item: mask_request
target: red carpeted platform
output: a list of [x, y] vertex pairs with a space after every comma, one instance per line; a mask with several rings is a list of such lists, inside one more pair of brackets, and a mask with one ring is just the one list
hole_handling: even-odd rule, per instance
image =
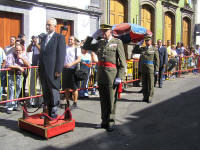
[[58, 116], [59, 120], [54, 120], [50, 121], [48, 126], [44, 127], [44, 119], [40, 119], [40, 118], [42, 114], [34, 114], [36, 115], [32, 115], [25, 119], [21, 118], [18, 119], [18, 125], [20, 129], [26, 130], [33, 133], [41, 136], [47, 138], [47, 139], [55, 136], [69, 131], [73, 131], [75, 127], [75, 120], [73, 119], [70, 121], [68, 121], [64, 120], [64, 116], [60, 118], [60, 116]]

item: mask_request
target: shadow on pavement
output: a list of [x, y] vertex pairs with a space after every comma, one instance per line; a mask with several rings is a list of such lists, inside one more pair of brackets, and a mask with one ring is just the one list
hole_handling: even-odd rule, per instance
[[14, 120], [2, 119], [0, 119], [0, 126], [6, 127], [7, 128], [13, 131], [18, 132], [24, 136], [30, 137], [36, 140], [46, 140], [45, 138], [41, 137], [25, 131], [24, 130], [20, 130], [20, 128], [18, 126], [18, 121]]
[[[91, 137], [74, 145], [69, 146], [62, 149], [55, 147], [49, 145], [44, 148], [38, 150], [81, 150], [85, 149], [90, 150], [150, 150], [195, 150], [200, 149], [200, 143], [199, 145], [200, 137], [200, 102], [199, 98], [200, 94], [200, 87], [184, 93], [155, 105], [149, 104], [145, 104], [149, 107], [138, 112], [132, 114], [125, 118], [128, 122], [122, 125], [117, 125], [116, 130], [110, 133], [106, 132], [100, 134], [96, 136]], [[93, 124], [83, 123], [76, 124], [80, 127], [82, 126], [86, 127], [87, 125], [93, 127]]]

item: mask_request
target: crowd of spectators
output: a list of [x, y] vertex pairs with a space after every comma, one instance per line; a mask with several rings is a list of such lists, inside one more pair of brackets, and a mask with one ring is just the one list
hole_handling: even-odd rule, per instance
[[[25, 38], [25, 34], [20, 34], [17, 39], [14, 35], [10, 37], [10, 44], [4, 48], [4, 50], [0, 47], [0, 58], [1, 68], [11, 68], [11, 71], [8, 71], [8, 79], [7, 76], [6, 71], [1, 71], [0, 97], [2, 100], [2, 93], [7, 93], [9, 98], [9, 99], [13, 99], [26, 96], [26, 80], [29, 72], [30, 78], [30, 84], [28, 88], [30, 88], [30, 96], [38, 95], [36, 87], [39, 82], [38, 71], [37, 69], [23, 69], [23, 67], [38, 66], [39, 62], [40, 49], [39, 38], [38, 36], [31, 36], [31, 43], [26, 47]], [[72, 97], [73, 103], [72, 108], [78, 108], [77, 104], [78, 98], [88, 98], [89, 94], [88, 92], [89, 80], [92, 74], [93, 74], [92, 78], [94, 86], [97, 86], [96, 77], [97, 65], [90, 65], [93, 63], [97, 63], [98, 61], [96, 54], [87, 50], [83, 49], [81, 46], [83, 41], [79, 42], [73, 35], [69, 39], [67, 48], [66, 49], [66, 56], [65, 58], [62, 82], [62, 88], [65, 92], [66, 102], [69, 103], [69, 101]], [[185, 56], [189, 56], [187, 60], [187, 66], [196, 67], [198, 63], [198, 57], [200, 53], [200, 46], [196, 44], [196, 47], [189, 47], [180, 42], [177, 43], [177, 45], [172, 45], [170, 40], [168, 40], [166, 46], [162, 45], [166, 48], [168, 56], [168, 62], [165, 68], [165, 71], [170, 72], [176, 71], [178, 68], [178, 63], [180, 62], [180, 58]], [[88, 73], [88, 77], [85, 81], [78, 82], [73, 78], [74, 70], [78, 65], [79, 63], [81, 69], [86, 69]], [[6, 104], [7, 113], [12, 113], [13, 110], [18, 110], [17, 102], [10, 102]], [[37, 99], [31, 98], [29, 102], [32, 107], [38, 106], [39, 104]], [[133, 52], [132, 58], [135, 60], [139, 60], [140, 54], [134, 54]], [[91, 94], [95, 94], [97, 88], [93, 88]], [[193, 72], [196, 73], [197, 69], [195, 68]], [[155, 45], [156, 46], [160, 45], [157, 42]], [[171, 75], [169, 74], [165, 77], [167, 78]], [[72, 90], [72, 95], [70, 95], [70, 90]], [[135, 68], [132, 70], [136, 70]], [[132, 74], [135, 75], [135, 73]]]

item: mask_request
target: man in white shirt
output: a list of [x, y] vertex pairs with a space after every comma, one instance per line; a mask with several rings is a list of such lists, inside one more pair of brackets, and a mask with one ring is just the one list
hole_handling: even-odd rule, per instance
[[[38, 66], [39, 64], [39, 58], [40, 50], [40, 46], [38, 42], [38, 37], [36, 36], [32, 36], [32, 40], [30, 45], [28, 46], [27, 51], [27, 52], [31, 54], [29, 56], [33, 55], [32, 56], [32, 66]], [[36, 89], [38, 76], [38, 72], [37, 68], [33, 68], [29, 71], [31, 71], [30, 84], [30, 92], [31, 96], [33, 96], [37, 95]], [[30, 105], [33, 107], [35, 107], [37, 103], [38, 103], [40, 102], [35, 100], [38, 98], [31, 98], [30, 101]], [[35, 80], [36, 78], [36, 82]]]
[[15, 43], [16, 41], [16, 37], [15, 36], [11, 36], [10, 39], [10, 45], [4, 48], [6, 49], [4, 49], [6, 56], [7, 56], [14, 51]]
[[72, 94], [72, 98], [74, 102], [71, 108], [71, 109], [75, 109], [77, 108], [78, 94], [78, 81], [76, 81], [75, 76], [75, 70], [76, 66], [80, 61], [81, 63], [81, 50], [75, 46], [75, 38], [74, 36], [70, 36], [69, 41], [68, 47], [66, 47], [66, 54], [64, 63], [64, 67], [62, 81], [62, 89], [65, 90], [66, 94], [65, 92], [66, 97], [66, 101], [69, 107], [70, 92], [69, 89], [73, 90]]

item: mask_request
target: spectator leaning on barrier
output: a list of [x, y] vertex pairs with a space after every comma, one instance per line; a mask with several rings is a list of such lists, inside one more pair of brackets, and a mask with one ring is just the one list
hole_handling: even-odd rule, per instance
[[174, 45], [172, 45], [170, 50], [166, 51], [168, 52], [168, 72], [171, 72], [173, 68], [177, 65], [178, 61], [177, 57], [178, 57], [176, 50], [176, 46]]
[[[20, 44], [16, 44], [14, 52], [8, 55], [7, 58], [6, 67], [11, 69], [13, 70], [9, 71], [8, 78], [8, 87], [9, 91], [8, 92], [10, 101], [12, 99], [20, 98], [19, 97], [21, 91], [23, 78], [22, 73], [24, 72], [24, 68], [22, 67], [29, 67], [30, 65], [30, 64], [26, 55], [23, 54], [23, 46]], [[14, 101], [6, 103], [7, 112], [8, 114], [12, 113], [12, 110], [18, 110], [18, 105], [16, 101]]]
[[[31, 38], [32, 40], [30, 45], [28, 46], [27, 51], [28, 53], [32, 53], [32, 66], [37, 66], [39, 65], [39, 61], [40, 47], [39, 43], [38, 39], [39, 40], [37, 36], [32, 36]], [[33, 96], [37, 95], [36, 90], [38, 75], [38, 73], [37, 68], [32, 68], [30, 72], [31, 72], [30, 83], [30, 92], [31, 96]], [[39, 102], [34, 99], [36, 98], [31, 98], [30, 101], [30, 105], [33, 107], [35, 107], [37, 102]]]
[[[26, 47], [25, 40], [26, 39], [25, 34], [19, 34], [17, 39], [16, 40], [16, 44], [21, 44], [23, 49], [22, 52], [23, 54], [27, 56], [28, 60], [29, 59], [29, 62], [31, 62], [29, 58], [27, 55], [26, 51]], [[25, 96], [26, 84], [26, 80], [28, 76], [28, 70], [26, 70], [28, 69], [24, 70], [23, 75], [23, 86], [22, 84], [23, 88], [23, 92], [21, 89], [20, 97], [25, 97], [26, 95]]]
[[[4, 68], [6, 63], [6, 59], [7, 59], [6, 55], [3, 49], [0, 47], [0, 69]], [[4, 83], [3, 79], [4, 80], [3, 76], [6, 74], [1, 74], [6, 71], [0, 71], [0, 81], [1, 79], [0, 84], [1, 82], [0, 89], [0, 100], [3, 100], [1, 99], [2, 97], [3, 87], [2, 89], [3, 86], [3, 81]]]
[[72, 98], [74, 102], [71, 108], [71, 109], [75, 109], [79, 107], [77, 107], [78, 95], [78, 81], [76, 81], [75, 76], [75, 70], [76, 66], [80, 61], [81, 63], [81, 49], [75, 46], [76, 42], [75, 37], [70, 35], [68, 45], [66, 48], [66, 53], [64, 63], [64, 67], [62, 81], [62, 89], [65, 90], [66, 101], [69, 105], [70, 95], [70, 90], [72, 90]]
[[159, 66], [159, 70], [158, 75], [155, 75], [154, 83], [154, 87], [156, 86], [157, 80], [158, 78], [159, 88], [162, 88], [163, 80], [163, 74], [165, 70], [168, 60], [168, 55], [167, 50], [162, 44], [162, 42], [159, 38], [157, 41], [159, 56], [160, 63]]

